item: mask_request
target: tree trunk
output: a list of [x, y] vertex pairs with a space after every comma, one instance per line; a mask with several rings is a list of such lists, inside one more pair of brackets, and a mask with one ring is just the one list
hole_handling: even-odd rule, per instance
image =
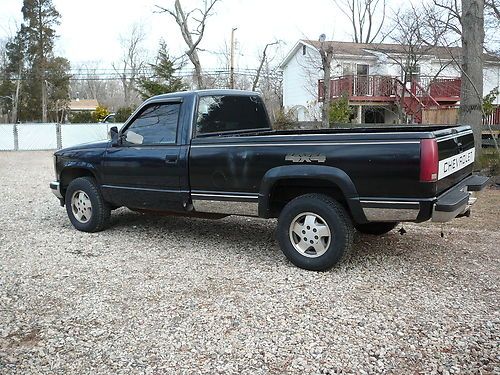
[[193, 51], [193, 52], [189, 57], [194, 67], [195, 73], [195, 77], [197, 84], [197, 89], [201, 89], [205, 88], [204, 85], [203, 81], [201, 64], [198, 55], [196, 51]]
[[331, 87], [330, 83], [331, 77], [331, 63], [334, 55], [332, 46], [328, 46], [326, 50], [325, 49], [323, 43], [320, 49], [320, 53], [322, 62], [323, 76], [323, 93], [322, 118], [322, 128], [329, 128], [329, 114], [331, 103]]
[[13, 124], [16, 124], [18, 120], [18, 116], [19, 98], [20, 93], [21, 79], [20, 80], [22, 70], [23, 69], [19, 68], [19, 73], [16, 85], [16, 91], [15, 96], [13, 101], [12, 114], [12, 118], [11, 120]]
[[459, 113], [459, 123], [472, 126], [475, 140], [475, 154], [477, 162], [481, 153], [482, 123], [483, 71], [483, 54], [484, 32], [484, 0], [462, 0], [462, 64], [461, 87], [461, 97]]
[[130, 107], [130, 92], [129, 87], [126, 76], [125, 78], [122, 78], [122, 83], [124, 94], [124, 102], [126, 108]]
[[328, 65], [324, 67], [323, 88], [324, 97], [323, 101], [322, 112], [322, 128], [329, 128], [329, 112], [331, 104], [331, 92], [330, 88], [331, 88], [330, 82], [331, 76], [331, 67], [329, 63]]
[[42, 78], [41, 82], [42, 88], [42, 123], [46, 123], [47, 121], [47, 89], [45, 80], [45, 76], [46, 75], [42, 74]]

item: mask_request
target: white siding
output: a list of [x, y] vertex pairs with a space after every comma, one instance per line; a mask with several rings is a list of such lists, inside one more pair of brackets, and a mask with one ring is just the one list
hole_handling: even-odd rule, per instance
[[[489, 64], [485, 64], [483, 84], [483, 91], [485, 96], [492, 90], [496, 87], [500, 89], [500, 64], [495, 65]], [[500, 97], [497, 97], [495, 103], [496, 104], [500, 104]]]
[[[298, 46], [294, 55], [290, 58], [283, 71], [283, 99], [285, 109], [294, 109], [299, 120], [319, 120], [320, 106], [317, 101], [318, 80], [322, 78], [321, 62], [319, 53], [316, 49], [306, 46], [306, 54], [303, 55], [302, 45]], [[356, 64], [369, 64], [369, 75], [385, 75], [401, 77], [401, 66], [385, 54], [371, 51], [374, 55], [373, 57], [335, 57], [332, 63], [332, 77], [344, 75], [344, 67], [351, 67], [352, 74], [356, 74]], [[419, 63], [421, 76], [427, 76], [456, 77], [460, 77], [460, 70], [454, 62], [448, 62], [431, 57], [425, 57]], [[488, 94], [494, 87], [500, 87], [500, 64], [485, 63], [484, 76], [484, 95]], [[495, 103], [500, 105], [500, 98], [497, 98]], [[395, 119], [389, 114], [390, 122]]]
[[296, 109], [301, 120], [312, 120], [307, 113], [308, 107], [315, 107], [317, 100], [317, 83], [321, 76], [320, 63], [316, 55], [316, 51], [308, 47], [304, 56], [302, 48], [298, 48], [296, 53], [290, 60], [284, 69], [283, 74], [283, 95], [284, 107], [287, 109]]

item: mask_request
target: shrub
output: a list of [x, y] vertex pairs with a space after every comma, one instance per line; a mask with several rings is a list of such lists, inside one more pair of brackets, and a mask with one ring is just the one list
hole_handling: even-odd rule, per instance
[[119, 123], [123, 123], [124, 122], [129, 118], [133, 111], [134, 110], [130, 107], [122, 107], [117, 110], [115, 116], [115, 122]]
[[88, 111], [82, 111], [80, 112], [76, 112], [72, 113], [69, 115], [69, 119], [71, 123], [90, 123], [94, 122], [92, 114], [92, 112]]
[[108, 109], [106, 107], [102, 106], [99, 105], [93, 113], [92, 111], [92, 116], [93, 122], [100, 122], [110, 113]]
[[337, 123], [349, 123], [351, 119], [352, 114], [352, 109], [350, 105], [347, 96], [344, 95], [339, 98], [332, 101], [329, 111], [329, 122], [330, 126]]
[[273, 125], [272, 128], [276, 130], [288, 130], [293, 129], [298, 127], [298, 124], [294, 114], [293, 111], [289, 110], [288, 111], [280, 110], [275, 116], [275, 120]]
[[478, 164], [480, 169], [490, 176], [500, 176], [500, 154], [494, 149], [483, 149]]

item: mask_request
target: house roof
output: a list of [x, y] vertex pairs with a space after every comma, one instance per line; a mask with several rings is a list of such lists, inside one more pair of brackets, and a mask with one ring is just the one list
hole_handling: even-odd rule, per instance
[[74, 99], [76, 100], [71, 100], [69, 107], [70, 111], [95, 111], [96, 109], [99, 105], [98, 101], [95, 99]]
[[[332, 46], [336, 54], [351, 57], [357, 57], [374, 58], [378, 53], [389, 54], [406, 54], [408, 47], [400, 44], [378, 43], [367, 44], [350, 42], [332, 41], [323, 42], [328, 46]], [[435, 46], [422, 48], [421, 54], [426, 55], [433, 56], [440, 59], [449, 60], [453, 58], [459, 58], [461, 54], [461, 47], [453, 47]], [[281, 64], [282, 68], [287, 65], [290, 60], [301, 46], [305, 45], [317, 50], [321, 47], [321, 42], [310, 40], [299, 40]], [[484, 61], [500, 63], [500, 57], [484, 53]]]

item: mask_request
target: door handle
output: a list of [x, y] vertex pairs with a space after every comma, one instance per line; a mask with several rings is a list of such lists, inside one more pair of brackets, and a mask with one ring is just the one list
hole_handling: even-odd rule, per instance
[[176, 164], [178, 159], [177, 156], [167, 156], [165, 160], [165, 163], [168, 164]]

